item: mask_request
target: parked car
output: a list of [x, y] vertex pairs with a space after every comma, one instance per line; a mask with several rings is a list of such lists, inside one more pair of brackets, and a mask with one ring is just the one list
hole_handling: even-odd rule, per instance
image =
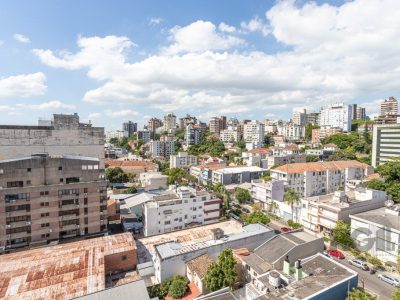
[[242, 208], [242, 211], [245, 213], [250, 213], [250, 210], [246, 208]]
[[355, 259], [351, 260], [349, 260], [349, 264], [350, 264], [359, 268], [363, 270], [369, 271], [367, 270], [369, 270], [369, 266], [363, 261]]
[[232, 207], [240, 209], [242, 207], [238, 204], [234, 203], [233, 205], [232, 203]]
[[380, 279], [383, 281], [384, 281], [396, 287], [399, 287], [400, 285], [400, 280], [391, 276], [384, 274], [379, 274], [378, 277]]
[[327, 252], [330, 255], [339, 259], [344, 259], [345, 257], [343, 253], [341, 251], [332, 249], [328, 249]]
[[281, 227], [280, 231], [281, 229], [281, 232], [287, 233], [285, 232], [290, 232], [292, 229], [288, 227]]

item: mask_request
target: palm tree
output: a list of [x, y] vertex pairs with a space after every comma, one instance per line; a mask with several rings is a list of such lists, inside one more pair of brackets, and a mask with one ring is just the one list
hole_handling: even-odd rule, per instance
[[[291, 207], [292, 217], [292, 221], [293, 219], [293, 211], [294, 205], [297, 205], [301, 203], [300, 197], [299, 193], [292, 188], [288, 188], [284, 196], [284, 202], [290, 206]], [[296, 216], [296, 222], [298, 221], [297, 218], [297, 213]]]

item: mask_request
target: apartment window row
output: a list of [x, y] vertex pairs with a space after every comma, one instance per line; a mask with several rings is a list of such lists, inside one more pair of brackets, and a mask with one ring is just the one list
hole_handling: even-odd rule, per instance
[[23, 187], [23, 181], [10, 181], [12, 182], [7, 182], [7, 188], [22, 187]]
[[20, 193], [18, 194], [6, 194], [5, 197], [5, 202], [8, 203], [9, 201], [16, 200], [26, 200], [30, 199], [30, 194], [28, 193]]
[[31, 229], [30, 226], [25, 226], [23, 227], [11, 228], [6, 230], [6, 234], [12, 234], [24, 232], [31, 233]]
[[70, 195], [79, 195], [79, 189], [62, 189], [64, 190], [59, 190], [59, 196]]
[[95, 164], [97, 165], [82, 165], [82, 170], [97, 170], [99, 169], [99, 165]]
[[6, 212], [13, 212], [23, 210], [30, 211], [30, 205], [14, 205], [16, 206], [12, 206], [6, 207]]
[[10, 223], [15, 222], [30, 221], [30, 216], [26, 216], [27, 215], [23, 216], [9, 217], [6, 218], [6, 222], [7, 224]]
[[49, 195], [49, 191], [41, 191], [40, 194], [41, 196], [45, 196]]

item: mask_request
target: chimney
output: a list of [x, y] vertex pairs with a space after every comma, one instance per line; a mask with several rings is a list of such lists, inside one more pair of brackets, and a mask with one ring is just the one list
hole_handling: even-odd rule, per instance
[[301, 280], [303, 277], [302, 270], [301, 261], [302, 260], [298, 259], [295, 264], [295, 279], [297, 280]]
[[288, 275], [290, 275], [290, 263], [289, 256], [287, 255], [283, 263], [283, 272]]

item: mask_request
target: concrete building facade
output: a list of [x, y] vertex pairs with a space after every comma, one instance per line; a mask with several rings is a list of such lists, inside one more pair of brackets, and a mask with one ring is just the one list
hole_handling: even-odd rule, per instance
[[31, 126], [9, 125], [0, 125], [0, 160], [11, 159], [29, 156], [34, 153], [47, 153], [51, 155], [69, 155], [89, 157], [97, 157], [100, 161], [100, 168], [104, 169], [104, 150], [105, 136], [103, 127], [94, 127], [90, 124], [80, 123], [78, 114], [70, 115], [55, 114], [52, 121], [50, 122], [51, 126]]
[[380, 164], [387, 162], [394, 158], [400, 158], [400, 123], [396, 124], [385, 124], [379, 125], [375, 124], [373, 127], [372, 157], [372, 166], [376, 167]]
[[190, 155], [186, 152], [178, 152], [178, 154], [176, 155], [171, 155], [170, 158], [170, 168], [189, 168], [194, 165], [197, 165], [198, 161], [197, 156], [193, 155]]
[[243, 137], [246, 143], [246, 148], [249, 150], [256, 148], [262, 147], [264, 143], [264, 137], [265, 131], [264, 124], [261, 123], [255, 120], [250, 121], [244, 124], [243, 133]]
[[235, 184], [239, 184], [247, 182], [251, 182], [251, 181], [256, 179], [260, 179], [264, 171], [264, 169], [254, 166], [249, 167], [234, 167], [217, 169], [212, 172], [212, 183], [215, 184], [220, 183], [224, 185]]
[[353, 114], [351, 105], [347, 105], [343, 103], [337, 103], [329, 106], [321, 110], [320, 121], [320, 127], [336, 127], [340, 128], [345, 132], [351, 132], [352, 118]]
[[107, 199], [106, 188], [107, 184], [104, 178], [103, 172], [100, 168], [100, 161], [96, 158], [92, 158], [65, 156], [49, 156], [45, 154], [38, 154], [30, 157], [0, 161], [0, 223], [6, 226], [0, 226], [0, 246], [3, 250], [72, 237], [97, 234], [104, 234], [107, 230]]

